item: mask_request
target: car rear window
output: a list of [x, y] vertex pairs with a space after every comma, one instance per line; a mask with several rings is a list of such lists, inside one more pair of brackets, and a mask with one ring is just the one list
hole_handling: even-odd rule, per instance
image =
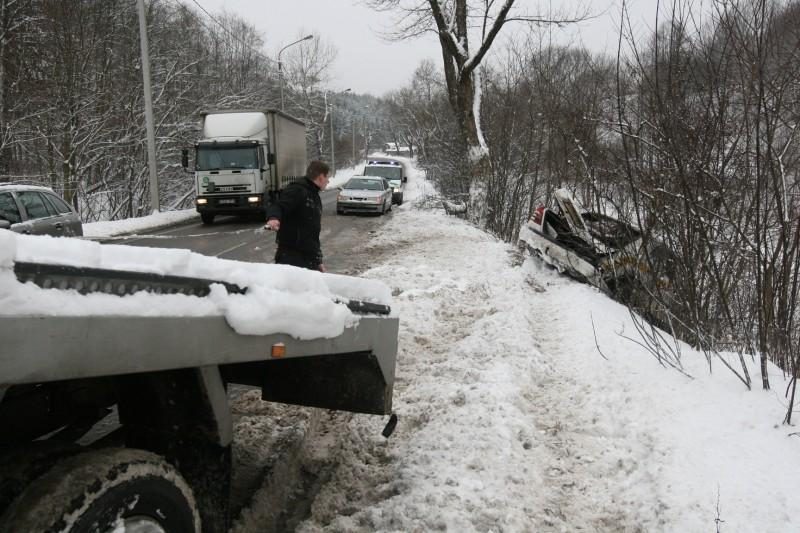
[[348, 181], [345, 187], [347, 189], [376, 190], [382, 190], [385, 188], [381, 181], [373, 179], [352, 179]]
[[48, 209], [41, 196], [38, 192], [29, 191], [18, 192], [18, 197], [28, 215], [28, 219], [34, 219], [45, 218], [53, 215]]
[[21, 222], [21, 217], [15, 201], [11, 194], [12, 193], [0, 193], [0, 216], [13, 224]]

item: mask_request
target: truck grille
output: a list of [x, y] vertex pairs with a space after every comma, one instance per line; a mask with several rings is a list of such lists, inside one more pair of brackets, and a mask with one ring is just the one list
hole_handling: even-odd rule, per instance
[[242, 192], [250, 192], [250, 185], [226, 185], [222, 186], [212, 185], [207, 185], [205, 188], [207, 193], [219, 193]]

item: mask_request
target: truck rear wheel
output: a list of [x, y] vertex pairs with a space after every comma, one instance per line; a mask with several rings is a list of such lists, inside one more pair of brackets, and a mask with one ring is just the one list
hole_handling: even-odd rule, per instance
[[0, 519], [0, 531], [59, 531], [68, 530], [73, 533], [109, 532], [121, 530], [150, 531], [173, 533], [199, 533], [200, 519], [192, 491], [174, 467], [158, 455], [141, 450], [116, 448], [94, 451], [66, 458], [28, 486]]
[[214, 219], [216, 215], [205, 213], [201, 213], [201, 219], [203, 223], [204, 224], [208, 225], [213, 224]]

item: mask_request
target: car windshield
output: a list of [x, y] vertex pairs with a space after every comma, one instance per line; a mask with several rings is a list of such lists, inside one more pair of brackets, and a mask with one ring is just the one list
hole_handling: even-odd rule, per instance
[[391, 166], [369, 165], [365, 167], [364, 175], [367, 175], [383, 177], [390, 180], [400, 180], [402, 176], [402, 169], [398, 166]]
[[257, 150], [255, 146], [243, 147], [205, 147], [201, 146], [197, 148], [196, 166], [196, 170], [248, 169], [258, 168], [258, 163]]
[[381, 181], [373, 179], [350, 179], [345, 186], [345, 189], [372, 190], [383, 190], [383, 186]]

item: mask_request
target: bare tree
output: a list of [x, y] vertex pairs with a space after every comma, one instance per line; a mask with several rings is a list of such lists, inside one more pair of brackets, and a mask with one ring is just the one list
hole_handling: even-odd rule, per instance
[[[522, 10], [514, 10], [515, 0], [506, 0], [500, 4], [490, 1], [471, 3], [466, 0], [428, 0], [427, 5], [417, 0], [368, 0], [368, 4], [380, 11], [394, 11], [400, 14], [400, 21], [392, 36], [399, 39], [417, 36], [430, 32], [437, 35], [441, 48], [448, 100], [455, 117], [460, 137], [461, 151], [459, 161], [466, 157], [470, 178], [486, 178], [491, 173], [489, 151], [480, 123], [481, 93], [480, 67], [501, 30], [508, 22], [521, 22], [533, 24], [567, 23], [577, 21], [580, 17], [547, 17], [530, 14]], [[463, 192], [467, 191], [470, 180], [464, 180]]]

